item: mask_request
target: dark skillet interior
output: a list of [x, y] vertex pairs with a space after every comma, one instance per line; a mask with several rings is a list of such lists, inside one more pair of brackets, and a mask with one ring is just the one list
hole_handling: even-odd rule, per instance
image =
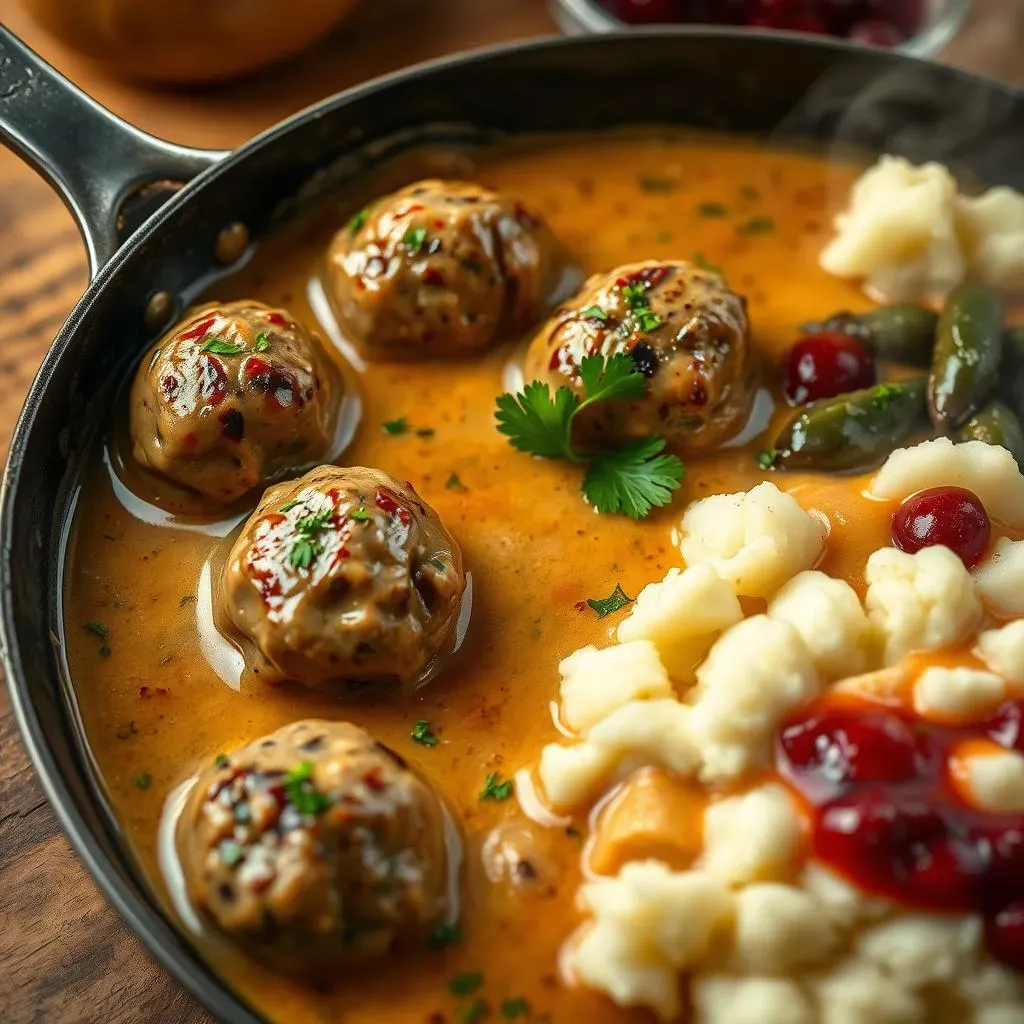
[[602, 128], [627, 123], [665, 123], [773, 136], [786, 141], [899, 153], [917, 162], [937, 158], [968, 178], [1024, 189], [1024, 95], [982, 80], [886, 53], [854, 50], [838, 44], [750, 34], [685, 31], [605, 36], [514, 46], [404, 73], [328, 101], [243, 148], [174, 200], [122, 249], [78, 305], [42, 366], [14, 439], [5, 480], [2, 560], [3, 620], [9, 684], [23, 730], [45, 788], [78, 850], [105, 891], [154, 954], [224, 1022], [257, 1022], [257, 1018], [216, 979], [164, 917], [132, 868], [80, 742], [56, 631], [62, 528], [69, 514], [80, 456], [109, 415], [113, 387], [149, 340], [142, 323], [146, 297], [162, 288], [177, 296], [179, 313], [200, 281], [215, 272], [214, 241], [222, 225], [240, 219], [259, 238], [295, 197], [363, 172], [383, 155], [425, 138], [471, 137]]

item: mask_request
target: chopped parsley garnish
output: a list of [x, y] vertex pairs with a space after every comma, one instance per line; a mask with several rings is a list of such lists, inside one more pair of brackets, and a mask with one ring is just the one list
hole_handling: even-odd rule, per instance
[[85, 628], [101, 639], [102, 643], [99, 652], [102, 657], [109, 657], [112, 651], [108, 641], [109, 639], [106, 627], [96, 621], [89, 621], [85, 623]]
[[638, 183], [641, 190], [648, 193], [669, 193], [675, 190], [678, 186], [679, 182], [675, 179], [664, 177], [644, 175], [638, 176]]
[[401, 244], [406, 251], [411, 255], [415, 256], [421, 251], [426, 241], [427, 235], [426, 229], [422, 227], [418, 227], [409, 229], [402, 238]]
[[739, 195], [744, 199], [751, 201], [755, 201], [760, 199], [760, 192], [756, 187], [749, 185], [744, 185], [739, 188]]
[[478, 797], [482, 800], [488, 799], [498, 801], [502, 801], [511, 797], [513, 790], [513, 784], [512, 780], [499, 781], [500, 773], [492, 772], [486, 776], [484, 788], [480, 792]]
[[300, 814], [315, 816], [331, 805], [330, 797], [317, 791], [312, 780], [314, 767], [311, 761], [303, 761], [294, 769], [285, 774], [283, 782], [287, 800]]
[[412, 740], [424, 746], [431, 747], [438, 745], [440, 741], [438, 738], [431, 730], [429, 721], [425, 720], [420, 720], [415, 723], [410, 735]]
[[358, 508], [349, 510], [348, 514], [349, 518], [359, 522], [364, 522], [368, 521], [370, 517], [364, 505]]
[[446, 482], [445, 487], [451, 490], [468, 491], [468, 487], [464, 484], [456, 473], [452, 472]]
[[704, 254], [700, 252], [694, 253], [692, 262], [699, 268], [707, 272], [721, 275], [724, 272], [722, 267], [712, 262], [706, 258]]
[[264, 332], [259, 332], [255, 338], [254, 351], [259, 352], [264, 352], [270, 349], [270, 343], [266, 333]]
[[566, 460], [587, 467], [581, 488], [585, 498], [601, 513], [623, 513], [637, 520], [646, 516], [653, 507], [667, 504], [684, 475], [683, 465], [674, 455], [662, 454], [666, 442], [657, 436], [631, 441], [618, 449], [584, 455], [576, 452], [571, 441], [574, 417], [594, 402], [640, 398], [645, 392], [645, 379], [630, 356], [620, 353], [606, 359], [599, 355], [583, 357], [578, 367], [584, 395], [582, 399], [566, 386], [559, 387], [553, 396], [547, 383], [533, 381], [517, 394], [504, 394], [497, 399], [497, 428], [516, 449], [542, 458]]
[[773, 218], [765, 216], [754, 217], [743, 223], [737, 226], [736, 230], [739, 235], [750, 236], [770, 233], [774, 231], [775, 225]]
[[489, 1012], [489, 1008], [486, 1002], [481, 999], [477, 999], [467, 1007], [458, 1012], [459, 1020], [462, 1024], [476, 1024], [485, 1019]]
[[215, 768], [220, 769], [227, 767], [229, 763], [229, 758], [224, 753], [220, 753], [215, 756], [214, 764]]
[[309, 568], [322, 549], [322, 542], [319, 535], [327, 526], [333, 515], [333, 510], [329, 508], [314, 514], [305, 516], [297, 521], [295, 525], [297, 535], [288, 554], [288, 562], [293, 569], [300, 570]]
[[649, 309], [649, 301], [646, 294], [649, 285], [646, 281], [640, 280], [625, 284], [622, 289], [622, 293], [631, 311], [631, 316], [623, 321], [619, 331], [627, 337], [636, 329], [645, 333], [652, 331], [661, 325], [661, 319]]
[[303, 504], [303, 499], [295, 498], [279, 508], [279, 512], [285, 513], [298, 506]]
[[152, 781], [152, 775], [148, 772], [143, 772], [135, 781], [135, 786], [140, 790], [147, 790], [150, 788]]
[[609, 597], [602, 599], [588, 599], [587, 604], [596, 612], [599, 619], [605, 617], [634, 602], [634, 598], [629, 597], [623, 590], [619, 583]]
[[659, 244], [665, 244], [671, 242], [674, 236], [672, 232], [668, 231], [660, 231], [656, 237], [656, 242]]
[[408, 422], [405, 416], [388, 421], [382, 422], [382, 428], [385, 433], [392, 436], [402, 435], [408, 431]]
[[760, 468], [767, 470], [773, 468], [778, 457], [779, 452], [775, 449], [766, 449], [761, 451], [757, 455], [757, 462]]
[[428, 939], [428, 947], [435, 949], [440, 949], [458, 943], [461, 939], [461, 931], [459, 926], [440, 921], [432, 930]]
[[363, 208], [351, 216], [346, 225], [350, 235], [354, 236], [365, 224], [369, 216], [369, 212], [368, 208]]
[[227, 838], [219, 843], [218, 848], [222, 862], [228, 867], [233, 867], [243, 859], [244, 855], [242, 848], [238, 843]]
[[501, 1002], [500, 1007], [501, 1016], [506, 1020], [514, 1020], [521, 1017], [528, 1017], [530, 1014], [530, 1006], [526, 999], [520, 997], [518, 998], [506, 999]]
[[878, 386], [872, 398], [872, 404], [876, 409], [884, 410], [894, 398], [900, 397], [906, 393], [905, 387], [899, 384], [883, 384]]
[[592, 305], [581, 311], [580, 316], [587, 319], [595, 319], [604, 322], [608, 320], [608, 314], [596, 305]]
[[200, 349], [201, 352], [209, 352], [214, 354], [230, 356], [238, 355], [245, 351], [244, 347], [233, 343], [223, 341], [213, 336], [207, 336]]
[[460, 996], [471, 994], [479, 989], [483, 983], [484, 978], [482, 972], [465, 972], [458, 975], [449, 982], [449, 990], [453, 995]]
[[699, 204], [696, 209], [697, 215], [704, 218], [723, 218], [727, 216], [727, 209], [723, 204], [711, 201], [707, 201]]
[[423, 428], [417, 428], [415, 432], [418, 437], [426, 439], [434, 437], [436, 433], [436, 429], [429, 427], [425, 427]]

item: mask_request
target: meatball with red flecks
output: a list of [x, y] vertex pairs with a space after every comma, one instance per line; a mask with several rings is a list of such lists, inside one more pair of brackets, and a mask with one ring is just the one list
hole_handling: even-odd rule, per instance
[[401, 689], [416, 687], [430, 676], [451, 647], [465, 583], [460, 549], [434, 512], [410, 487], [373, 468], [324, 466], [299, 479], [270, 488], [232, 546], [223, 574], [223, 591], [227, 615], [236, 630], [256, 647], [256, 672], [269, 679], [291, 679], [310, 686], [377, 683]]
[[543, 315], [565, 269], [561, 249], [545, 225], [519, 202], [470, 182], [423, 180], [380, 199], [350, 219], [332, 240], [327, 260], [329, 290], [342, 327], [363, 349], [384, 355], [421, 356], [452, 356], [481, 351], [506, 332], [529, 327]]
[[749, 415], [755, 381], [745, 300], [730, 289], [722, 276], [686, 262], [646, 261], [592, 276], [572, 299], [556, 311], [531, 342], [526, 361], [526, 379], [546, 381], [554, 387], [566, 385], [582, 395], [579, 365], [585, 356], [627, 353], [647, 380], [645, 397], [632, 401], [600, 403], [584, 411], [582, 428], [593, 440], [659, 435], [683, 451], [711, 448], [739, 430]]
[[323, 460], [331, 454], [343, 380], [318, 338], [288, 313], [250, 300], [198, 307], [155, 344], [144, 357], [134, 379], [130, 399], [130, 430], [134, 460], [218, 504], [228, 504], [282, 472]]
[[198, 778], [177, 824], [176, 842], [191, 902], [214, 926], [254, 957], [289, 974], [312, 978], [329, 977], [340, 968], [381, 956], [394, 947], [426, 945], [432, 929], [452, 915], [446, 812], [431, 786], [401, 758], [349, 723], [309, 720], [292, 723], [228, 755], [218, 755], [214, 764]]

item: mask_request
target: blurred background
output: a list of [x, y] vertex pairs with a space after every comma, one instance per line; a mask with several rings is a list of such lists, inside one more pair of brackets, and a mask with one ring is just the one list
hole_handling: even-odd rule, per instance
[[[688, 22], [738, 24], [840, 35], [868, 44], [897, 47], [1024, 86], [1024, 0], [163, 0], [0, 0], [0, 20], [105, 106], [150, 132], [190, 145], [226, 148], [331, 93], [400, 67], [474, 47], [564, 31], [606, 31], [632, 23]], [[102, 1021], [106, 1024], [208, 1024], [209, 1018], [155, 966], [98, 892], [67, 844], [32, 775], [0, 686], [0, 1016], [4, 1023]], [[70, 216], [50, 190], [12, 155], [0, 149], [0, 457], [5, 456], [11, 429], [42, 354], [86, 285], [85, 255]]]

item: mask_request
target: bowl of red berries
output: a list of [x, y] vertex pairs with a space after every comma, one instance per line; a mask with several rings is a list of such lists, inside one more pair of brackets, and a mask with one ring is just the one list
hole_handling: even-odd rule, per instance
[[837, 37], [859, 44], [885, 47], [920, 56], [935, 54], [953, 38], [969, 12], [970, 0], [550, 0], [554, 16], [566, 33], [607, 32], [626, 28], [684, 24], [717, 25], [763, 30], [774, 29]]

